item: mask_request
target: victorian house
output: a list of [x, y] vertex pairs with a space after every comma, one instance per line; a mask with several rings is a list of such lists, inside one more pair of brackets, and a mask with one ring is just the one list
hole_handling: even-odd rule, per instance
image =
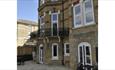
[[79, 68], [79, 64], [82, 64], [82, 68], [86, 70], [92, 70], [94, 65], [97, 64], [98, 60], [98, 20], [98, 0], [39, 0], [39, 6], [38, 10], [39, 14], [39, 25], [37, 41], [37, 45], [36, 50], [37, 48], [36, 54], [37, 56], [36, 61], [41, 64], [47, 64], [54, 65], [52, 64], [58, 65], [62, 65], [67, 66], [71, 68], [71, 70], [75, 70]]

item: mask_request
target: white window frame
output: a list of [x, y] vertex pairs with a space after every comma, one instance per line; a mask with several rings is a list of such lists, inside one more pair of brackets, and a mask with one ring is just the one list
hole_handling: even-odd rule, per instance
[[67, 46], [65, 45], [69, 45], [69, 52], [70, 50], [70, 44], [68, 43], [64, 43], [64, 56], [70, 56], [70, 52], [68, 53], [66, 52]]
[[[52, 45], [52, 60], [58, 60], [58, 44], [57, 43], [53, 43]], [[57, 45], [57, 56], [53, 56], [54, 55], [54, 51], [53, 48], [54, 50], [54, 45]]]
[[91, 8], [92, 15], [93, 19], [92, 17], [93, 21], [92, 22], [86, 23], [86, 14], [85, 7], [85, 3], [89, 0], [85, 0], [83, 4], [83, 9], [84, 13], [83, 11], [84, 17], [84, 25], [88, 26], [87, 25], [95, 24], [94, 13], [94, 9], [93, 0], [91, 0], [92, 10]]
[[[86, 23], [86, 19], [85, 10], [85, 2], [89, 1], [88, 0], [82, 1], [84, 0], [79, 0], [81, 1], [77, 4], [73, 6], [73, 17], [74, 21], [73, 26], [74, 24], [73, 29], [76, 28], [77, 28], [89, 25], [94, 24], [95, 24], [94, 9], [93, 0], [91, 0], [92, 10], [93, 21], [89, 23]], [[75, 22], [76, 22], [75, 17], [75, 7], [79, 6], [80, 4], [81, 9], [80, 7], [81, 11], [81, 25], [76, 25]]]
[[[59, 23], [58, 22], [59, 18], [58, 20], [59, 14], [58, 12], [55, 13], [51, 13], [51, 32], [52, 34], [51, 35], [53, 36], [53, 23], [57, 23], [57, 36], [59, 34], [59, 30], [58, 25]], [[53, 15], [57, 14], [55, 15], [57, 15], [57, 20], [55, 21], [53, 21]]]
[[[73, 7], [73, 12], [74, 16], [73, 14], [74, 18], [74, 28], [76, 28], [81, 27], [83, 22], [82, 21], [82, 11], [81, 4], [78, 4]], [[81, 18], [80, 22], [81, 20], [81, 24], [80, 25], [76, 25], [76, 20], [75, 20], [77, 16], [80, 16]], [[80, 6], [80, 13], [77, 15], [75, 15], [75, 8], [77, 7]]]
[[[91, 63], [87, 63], [87, 61], [86, 57], [85, 58], [85, 63], [88, 65], [92, 65], [92, 58], [91, 45], [87, 42], [81, 42], [78, 46], [78, 63], [80, 63], [80, 52], [79, 48], [84, 45], [85, 45], [85, 54], [81, 54], [83, 55], [81, 56], [84, 57], [84, 55], [86, 56], [86, 45], [87, 46], [89, 47], [90, 55], [91, 56], [87, 56], [87, 57], [91, 57], [90, 58]], [[82, 51], [83, 53], [83, 48]], [[84, 62], [84, 60], [82, 61]], [[82, 64], [84, 65], [84, 63]]]

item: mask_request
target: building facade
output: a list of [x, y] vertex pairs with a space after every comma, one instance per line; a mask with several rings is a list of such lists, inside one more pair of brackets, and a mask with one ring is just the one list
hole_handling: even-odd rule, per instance
[[71, 70], [75, 70], [79, 68], [80, 66], [78, 65], [82, 64], [82, 68], [86, 70], [90, 70], [94, 69], [94, 67], [98, 62], [98, 22], [98, 0], [40, 0], [39, 3], [39, 10], [38, 8], [39, 16], [39, 26], [37, 44], [37, 48], [36, 46], [37, 52], [36, 51], [37, 55], [36, 61], [39, 63], [44, 64], [50, 64], [63, 65], [67, 66], [71, 68]]
[[17, 47], [22, 46], [23, 46], [30, 37], [30, 33], [34, 31], [37, 31], [38, 29], [38, 24], [35, 22], [27, 20], [18, 19], [17, 22]]
[[[32, 44], [31, 44], [28, 41], [30, 37], [30, 33], [38, 30], [38, 24], [36, 22], [30, 21], [29, 20], [22, 20], [22, 19], [19, 19], [17, 20], [17, 55], [25, 55], [26, 54], [27, 55], [27, 54], [31, 54], [32, 51], [33, 51], [32, 47], [29, 47], [30, 46], [34, 43], [32, 42]], [[28, 46], [28, 47], [24, 47], [24, 46]], [[29, 44], [28, 43], [29, 43]], [[28, 44], [28, 45], [27, 44]]]

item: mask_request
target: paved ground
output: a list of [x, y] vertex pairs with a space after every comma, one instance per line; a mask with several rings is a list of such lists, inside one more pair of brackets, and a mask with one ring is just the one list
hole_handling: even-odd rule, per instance
[[62, 66], [56, 66], [52, 65], [54, 66], [49, 65], [37, 64], [31, 61], [28, 61], [27, 63], [26, 61], [24, 65], [19, 65], [17, 66], [17, 70], [71, 70], [69, 68]]

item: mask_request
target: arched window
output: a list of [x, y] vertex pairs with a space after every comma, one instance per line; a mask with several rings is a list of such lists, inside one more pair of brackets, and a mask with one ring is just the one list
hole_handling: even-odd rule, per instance
[[[78, 62], [83, 64], [84, 65], [92, 65], [92, 61], [91, 52], [91, 45], [90, 44], [86, 42], [83, 42], [79, 44], [78, 47]], [[91, 69], [86, 69], [89, 70]]]

